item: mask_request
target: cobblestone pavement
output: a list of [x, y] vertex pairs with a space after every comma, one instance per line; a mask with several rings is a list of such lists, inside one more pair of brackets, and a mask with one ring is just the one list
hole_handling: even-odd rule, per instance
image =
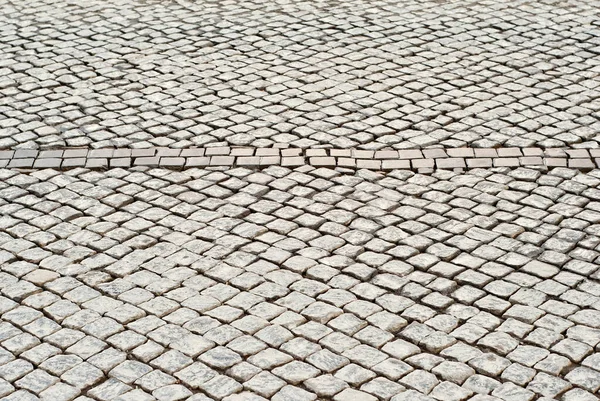
[[435, 169], [451, 169], [461, 171], [467, 168], [504, 167], [531, 167], [547, 171], [555, 167], [566, 167], [588, 171], [600, 166], [600, 149], [518, 148], [438, 148], [432, 149], [382, 150], [378, 151], [350, 149], [290, 149], [233, 147], [214, 147], [183, 149], [175, 149], [160, 147], [140, 149], [91, 149], [76, 148], [42, 151], [23, 149], [0, 151], [0, 167], [29, 169], [52, 168], [65, 170], [77, 167], [98, 169], [115, 168], [128, 168], [134, 166], [163, 167], [174, 169], [181, 169], [193, 167], [239, 167], [262, 168], [271, 166], [298, 167], [306, 165], [333, 168], [338, 167], [389, 171], [396, 169], [414, 170], [420, 173], [431, 172]]
[[598, 263], [600, 238], [600, 169], [585, 173], [560, 167], [547, 172], [521, 168], [476, 169], [461, 173], [440, 170], [428, 175], [399, 170], [384, 173], [303, 166], [295, 169], [273, 166], [260, 171], [242, 168], [169, 170], [144, 168], [95, 171], [79, 168], [63, 172], [49, 169], [26, 172], [0, 169], [0, 396], [4, 400], [144, 401], [149, 400], [303, 401], [322, 400], [349, 401], [529, 401], [536, 400], [593, 401], [600, 387], [600, 272]]
[[163, 146], [179, 148], [208, 145], [230, 145], [357, 148], [365, 149], [473, 146], [556, 147], [567, 145], [598, 147], [599, 119], [600, 25], [598, 0], [556, 1], [342, 1], [133, 1], [129, 0], [43, 1], [0, 1], [0, 149], [24, 148], [31, 149], [70, 146], [136, 148]]
[[600, 1], [453, 1], [435, 0], [262, 1], [0, 0], [0, 401], [600, 401], [600, 83]]

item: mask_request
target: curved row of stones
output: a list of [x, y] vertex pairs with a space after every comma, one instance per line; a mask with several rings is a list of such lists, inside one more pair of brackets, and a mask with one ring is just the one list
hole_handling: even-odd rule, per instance
[[595, 401], [600, 384], [600, 170], [583, 173], [561, 167], [545, 173], [528, 169], [479, 169], [460, 174], [440, 170], [428, 175], [396, 170], [384, 174], [365, 170], [353, 172], [304, 166], [294, 169], [273, 166], [259, 172], [244, 168], [171, 170], [142, 168], [101, 172], [79, 168], [63, 172], [48, 169], [28, 172], [0, 169], [0, 396], [3, 400], [158, 401], [312, 401], [317, 400], [354, 401], [530, 401], [534, 400]]
[[258, 0], [239, 2], [134, 2], [127, 0], [1, 2], [0, 7], [0, 149], [42, 149], [79, 146], [145, 148], [155, 146], [182, 148], [205, 145], [270, 147], [281, 143], [299, 148], [324, 146], [373, 150], [442, 147], [494, 147], [563, 146], [598, 147], [600, 82], [600, 31], [595, 0], [537, 2], [534, 8], [524, 1], [470, 3], [429, 1], [280, 1], [267, 5]]

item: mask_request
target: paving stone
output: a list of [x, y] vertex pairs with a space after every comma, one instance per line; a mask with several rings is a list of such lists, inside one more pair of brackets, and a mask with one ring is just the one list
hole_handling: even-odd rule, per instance
[[348, 358], [341, 356], [326, 349], [323, 349], [308, 356], [305, 360], [317, 368], [324, 372], [331, 372], [335, 371], [344, 366], [350, 363], [350, 361]]
[[99, 369], [87, 362], [84, 362], [67, 371], [62, 375], [60, 376], [61, 380], [77, 388], [81, 389], [91, 387], [104, 379], [104, 373]]
[[128, 384], [132, 383], [152, 370], [151, 366], [135, 361], [125, 361], [120, 364], [109, 372], [109, 376], [115, 378], [124, 383]]
[[535, 377], [536, 373], [535, 369], [529, 368], [519, 364], [512, 364], [504, 370], [501, 376], [502, 379], [510, 381], [520, 386], [524, 386], [528, 383]]
[[405, 386], [416, 390], [422, 394], [428, 394], [439, 384], [439, 380], [431, 373], [420, 370], [416, 370], [401, 378], [399, 383]]
[[555, 397], [569, 389], [572, 386], [566, 381], [552, 376], [542, 372], [539, 372], [536, 376], [529, 384], [526, 388], [544, 396], [555, 398]]
[[468, 378], [463, 385], [463, 387], [472, 391], [479, 394], [489, 394], [496, 388], [502, 384], [500, 382], [492, 378], [480, 375], [475, 375]]
[[335, 373], [335, 377], [344, 381], [354, 386], [359, 385], [375, 377], [377, 375], [370, 371], [355, 364], [349, 364], [344, 367]]
[[566, 375], [565, 378], [567, 380], [571, 383], [575, 385], [579, 386], [587, 390], [592, 393], [597, 392], [600, 387], [600, 372], [584, 367], [577, 367]]
[[80, 394], [80, 391], [76, 388], [60, 382], [53, 385], [40, 393], [40, 399], [43, 400], [65, 400], [65, 401], [74, 399], [76, 397]]
[[[59, 381], [59, 379], [49, 374], [42, 370], [35, 370], [15, 382], [15, 385], [19, 388], [25, 389], [35, 394], [38, 394]], [[2, 386], [3, 390], [2, 389], [3, 397], [14, 391], [14, 387], [10, 386], [8, 382], [4, 381]]]
[[177, 380], [173, 377], [158, 370], [154, 370], [137, 379], [134, 383], [137, 385], [141, 386], [144, 390], [149, 391], [153, 391], [159, 388], [175, 383]]
[[87, 393], [95, 398], [102, 400], [106, 400], [113, 399], [126, 392], [132, 389], [131, 387], [115, 379], [111, 378], [91, 390]]
[[594, 395], [584, 390], [580, 389], [574, 389], [567, 392], [563, 395], [563, 400], [566, 401], [573, 401], [577, 400], [586, 401], [593, 401], [598, 398]]
[[226, 376], [222, 375], [218, 375], [212, 379], [202, 384], [200, 388], [204, 391], [210, 396], [219, 399], [221, 399], [230, 394], [238, 392], [242, 389], [242, 385], [230, 378]]
[[284, 386], [285, 386], [286, 382], [268, 372], [261, 372], [253, 377], [248, 381], [244, 383], [244, 387], [250, 390], [254, 393], [258, 394], [264, 397], [270, 397], [276, 393]]
[[472, 393], [471, 391], [463, 388], [453, 383], [449, 382], [442, 382], [429, 394], [432, 398], [440, 400], [463, 400], [468, 398]]
[[[216, 170], [139, 170], [6, 172], [0, 192], [4, 231], [0, 238], [0, 257], [5, 260], [0, 277], [2, 323], [0, 327], [0, 376], [5, 382], [36, 395], [64, 383], [65, 395], [84, 390], [95, 399], [143, 398], [183, 399], [199, 391], [212, 399], [283, 398], [313, 399], [354, 396], [391, 399], [413, 395], [413, 399], [484, 399], [516, 400], [593, 394], [598, 391], [596, 348], [599, 344], [595, 255], [595, 190], [600, 183], [596, 173], [499, 169], [462, 172], [440, 171], [425, 175], [399, 170], [384, 173], [362, 170], [349, 172], [309, 168], [290, 169], [272, 166], [259, 172], [243, 168]], [[94, 268], [62, 277], [58, 274], [32, 274], [36, 247], [44, 251], [43, 264], [62, 271], [85, 246], [105, 255], [106, 263], [74, 262]], [[56, 204], [71, 204], [74, 211], [63, 210], [65, 222], [47, 221], [61, 226], [71, 234], [42, 243], [20, 239], [49, 229], [34, 224]], [[583, 250], [565, 254], [559, 264], [551, 254], [534, 251], [522, 235], [533, 231], [576, 245]], [[154, 239], [118, 240], [103, 251], [96, 242], [106, 240], [120, 223], [133, 227], [142, 219], [154, 223], [134, 234]], [[546, 201], [535, 198], [525, 207], [520, 201], [535, 194], [538, 182], [571, 190], [573, 196], [547, 194]], [[562, 219], [545, 218], [564, 207], [578, 209]], [[97, 215], [98, 199], [115, 210]], [[310, 214], [309, 227], [300, 228], [294, 220]], [[447, 201], [431, 203], [440, 193], [453, 194]], [[252, 194], [252, 200], [239, 203], [241, 193]], [[561, 251], [562, 242], [546, 245]], [[127, 268], [115, 276], [115, 265]], [[240, 210], [230, 214], [233, 200]], [[41, 177], [53, 185], [39, 185]]]
[[475, 374], [474, 370], [468, 366], [464, 364], [456, 362], [443, 362], [434, 368], [433, 367], [432, 372], [440, 376], [444, 379], [455, 383], [461, 385], [469, 377]]

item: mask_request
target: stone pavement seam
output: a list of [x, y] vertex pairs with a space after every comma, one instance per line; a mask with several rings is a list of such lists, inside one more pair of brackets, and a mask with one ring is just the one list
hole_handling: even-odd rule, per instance
[[82, 167], [95, 169], [122, 168], [145, 166], [178, 169], [207, 166], [244, 167], [265, 168], [271, 166], [298, 167], [303, 165], [332, 168], [341, 167], [376, 170], [386, 170], [403, 169], [418, 171], [425, 169], [467, 169], [493, 167], [533, 167], [546, 168], [565, 167], [582, 170], [589, 170], [600, 167], [600, 149], [512, 148], [440, 148], [420, 150], [396, 150], [373, 151], [354, 149], [292, 149], [233, 147], [215, 147], [180, 149], [157, 147], [144, 149], [101, 149], [73, 148], [44, 151], [28, 150], [0, 151], [0, 167], [30, 169], [50, 168], [67, 169]]

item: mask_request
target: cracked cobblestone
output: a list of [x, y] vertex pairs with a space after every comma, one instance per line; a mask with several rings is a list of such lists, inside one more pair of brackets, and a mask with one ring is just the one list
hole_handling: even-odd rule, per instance
[[491, 168], [458, 172], [439, 169], [427, 175], [398, 169], [384, 173], [359, 169], [272, 166], [259, 170], [244, 168], [192, 168], [181, 171], [144, 167], [101, 171], [79, 168], [64, 171], [41, 169], [28, 172], [0, 169], [0, 395], [7, 400], [275, 400], [510, 401], [555, 399], [565, 401], [596, 400], [600, 384], [600, 170], [585, 172], [560, 167], [550, 170]]

